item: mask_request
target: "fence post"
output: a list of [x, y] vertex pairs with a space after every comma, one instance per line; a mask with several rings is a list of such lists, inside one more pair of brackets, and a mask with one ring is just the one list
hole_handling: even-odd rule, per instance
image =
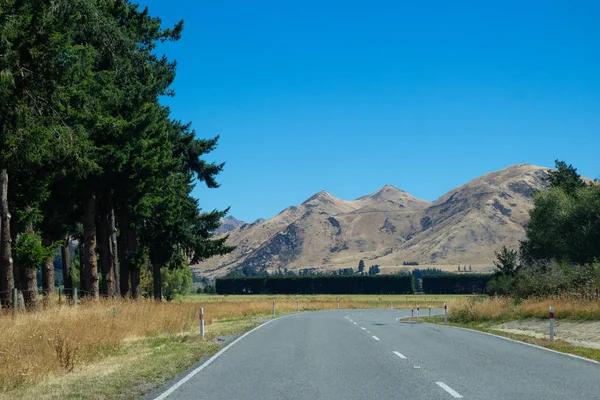
[[18, 290], [17, 288], [13, 288], [12, 293], [13, 312], [13, 318], [16, 318], [17, 316], [18, 302]]
[[549, 330], [550, 336], [550, 341], [552, 342], [554, 339], [554, 309], [551, 305], [549, 308], [549, 316], [550, 322], [549, 321], [550, 332]]
[[72, 289], [73, 291], [73, 301], [75, 306], [79, 305], [78, 304], [78, 290], [76, 287]]
[[299, 301], [297, 297], [296, 299], [296, 312], [300, 311], [299, 310]]
[[447, 324], [447, 304], [448, 303], [444, 302], [444, 323]]
[[339, 309], [339, 301], [337, 297], [336, 300], [336, 308]]
[[61, 296], [61, 289], [59, 286], [58, 290], [59, 302], [59, 307], [61, 304], [61, 299], [62, 301]]
[[272, 302], [272, 316], [276, 315], [275, 314], [275, 301], [273, 297]]
[[200, 328], [201, 338], [204, 339], [205, 335], [205, 330], [204, 317], [204, 313], [203, 308], [200, 308], [199, 314], [200, 322]]

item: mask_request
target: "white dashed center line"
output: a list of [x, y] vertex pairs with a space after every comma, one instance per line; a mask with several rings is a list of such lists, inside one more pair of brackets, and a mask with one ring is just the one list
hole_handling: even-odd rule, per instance
[[380, 340], [377, 336], [372, 336], [373, 339], [377, 341], [381, 341]]
[[352, 323], [355, 325], [357, 325], [357, 323], [355, 322]]
[[393, 351], [393, 353], [402, 359], [407, 359], [407, 357], [400, 353], [396, 351]]
[[361, 329], [366, 331], [366, 328], [362, 327], [361, 328]]
[[442, 382], [436, 382], [436, 384], [442, 388], [451, 395], [455, 398], [462, 398], [464, 397], [457, 392], [444, 383]]

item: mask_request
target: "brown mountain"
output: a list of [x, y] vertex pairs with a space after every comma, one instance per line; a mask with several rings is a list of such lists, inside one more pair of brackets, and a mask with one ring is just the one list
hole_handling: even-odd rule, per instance
[[415, 198], [409, 194], [388, 184], [374, 193], [351, 201], [342, 200], [324, 191], [317, 193], [298, 206], [288, 207], [276, 216], [263, 222], [243, 225], [229, 232], [229, 244], [237, 246], [234, 252], [225, 256], [212, 258], [194, 267], [197, 272], [211, 276], [223, 275], [233, 268], [249, 268], [272, 271], [281, 268], [296, 270], [307, 268], [332, 269], [357, 266], [360, 259], [364, 259], [367, 265], [379, 264], [384, 272], [390, 272], [401, 267], [405, 260], [439, 268], [456, 269], [456, 265], [473, 265], [473, 270], [489, 270], [497, 250], [503, 245], [515, 247], [524, 236], [524, 224], [528, 219], [528, 213], [532, 205], [532, 192], [544, 187], [547, 168], [519, 164], [477, 178], [445, 194], [433, 203]]
[[228, 216], [220, 220], [221, 224], [215, 231], [215, 234], [219, 235], [220, 234], [226, 233], [234, 230], [246, 224], [244, 221], [239, 220], [232, 216]]

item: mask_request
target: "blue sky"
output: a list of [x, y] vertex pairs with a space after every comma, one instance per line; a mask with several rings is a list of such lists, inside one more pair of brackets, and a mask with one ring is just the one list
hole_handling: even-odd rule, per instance
[[159, 48], [178, 62], [174, 99], [165, 99], [175, 118], [192, 122], [199, 137], [221, 136], [219, 148], [207, 159], [227, 163], [218, 190], [199, 185], [194, 192], [204, 210], [231, 208], [231, 215], [247, 221], [274, 215], [289, 205], [297, 204], [323, 189], [343, 199], [353, 199], [372, 192], [387, 183], [430, 201], [477, 176], [521, 162], [550, 167], [557, 158], [573, 163], [584, 176], [600, 178], [600, 24], [600, 1], [425, 1], [243, 1], [141, 0], [166, 26], [184, 18], [185, 26], [182, 40]]

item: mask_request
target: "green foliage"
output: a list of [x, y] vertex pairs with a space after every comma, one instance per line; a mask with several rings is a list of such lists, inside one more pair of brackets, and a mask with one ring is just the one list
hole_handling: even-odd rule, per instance
[[288, 276], [250, 277], [238, 278], [234, 277], [220, 278], [216, 280], [216, 290], [218, 294], [408, 294], [414, 292], [414, 279], [412, 275], [385, 275], [375, 276], [357, 275], [335, 276], [329, 275], [327, 276]]
[[189, 293], [192, 282], [192, 271], [188, 268], [177, 268], [177, 269], [161, 268], [161, 275], [162, 291], [164, 296], [167, 301], [171, 301], [177, 295], [183, 295]]
[[496, 275], [511, 276], [515, 275], [519, 268], [518, 261], [518, 256], [517, 251], [509, 249], [505, 246], [503, 246], [500, 252], [495, 252], [496, 260], [494, 264], [497, 269]]
[[380, 269], [379, 265], [374, 265], [370, 266], [368, 271], [368, 275], [376, 275], [380, 273]]
[[567, 165], [564, 161], [555, 160], [555, 170], [549, 170], [547, 179], [551, 188], [558, 188], [568, 195], [574, 195], [578, 190], [587, 187], [586, 183], [582, 180], [580, 175], [577, 173], [577, 169], [571, 165]]
[[[600, 263], [592, 263], [579, 266], [566, 262], [560, 262], [555, 261], [547, 263], [531, 265], [521, 269], [513, 278], [498, 282], [508, 292], [518, 297], [545, 296], [561, 294], [589, 297], [593, 296], [596, 288], [600, 287]], [[495, 287], [488, 287], [488, 292], [492, 294]], [[498, 294], [502, 293], [499, 289]]]
[[360, 273], [364, 272], [365, 268], [365, 264], [363, 260], [362, 259], [359, 261], [358, 268], [358, 272]]
[[487, 285], [493, 275], [481, 274], [437, 274], [433, 275], [423, 275], [422, 282], [423, 291], [428, 294], [471, 294], [484, 293]]
[[534, 197], [534, 207], [530, 213], [530, 220], [526, 226], [526, 238], [521, 244], [520, 248], [523, 261], [527, 264], [533, 264], [534, 262], [554, 260], [571, 262], [577, 264], [584, 264], [592, 262], [600, 257], [600, 201], [600, 187], [596, 184], [576, 189], [571, 193], [567, 193], [562, 188], [554, 187], [542, 192], [537, 193]]
[[25, 232], [19, 236], [15, 248], [14, 254], [17, 265], [21, 265], [30, 268], [39, 268], [44, 261], [55, 253], [55, 247], [46, 247], [42, 245], [41, 237], [28, 232]]

